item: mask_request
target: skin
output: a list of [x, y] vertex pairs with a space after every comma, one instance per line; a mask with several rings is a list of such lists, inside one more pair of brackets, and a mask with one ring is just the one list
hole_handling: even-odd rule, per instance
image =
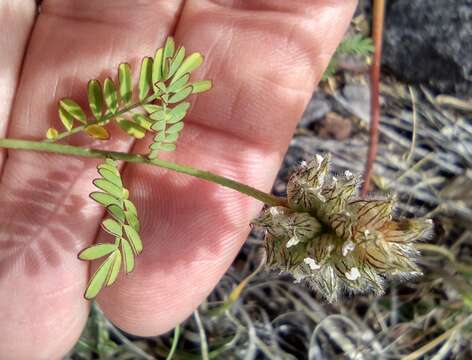
[[[194, 75], [195, 79], [211, 78], [216, 83], [212, 91], [192, 98], [192, 107], [176, 151], [163, 158], [214, 172], [241, 181], [265, 191], [269, 191], [294, 130], [315, 86], [348, 25], [356, 5], [355, 1], [341, 0], [235, 0], [141, 1], [109, 0], [95, 1], [45, 0], [37, 17], [33, 1], [2, 0], [0, 4], [0, 19], [5, 31], [0, 33], [0, 77], [2, 81], [0, 96], [0, 136], [41, 140], [49, 126], [58, 126], [56, 103], [62, 97], [70, 97], [85, 105], [85, 85], [88, 79], [114, 76], [119, 62], [128, 61], [135, 73], [141, 57], [151, 55], [170, 34], [189, 51], [200, 51], [207, 57], [204, 65]], [[91, 180], [96, 177], [96, 161], [55, 155], [14, 151], [0, 152], [0, 352], [2, 359], [59, 359], [75, 344], [85, 324], [90, 305], [82, 296], [91, 270], [88, 263], [79, 261], [76, 256], [79, 250], [94, 242], [108, 242], [112, 240], [98, 228], [104, 211], [86, 197], [94, 190]], [[230, 265], [248, 234], [250, 221], [260, 210], [262, 204], [237, 192], [186, 176], [141, 165], [126, 165], [123, 170], [124, 181], [140, 214], [145, 252], [137, 258], [136, 271], [101, 293], [97, 302], [112, 322], [127, 332], [144, 336], [162, 334], [187, 318], [209, 293]], [[114, 128], [111, 140], [105, 143], [92, 142], [80, 135], [65, 141], [75, 144], [125, 151], [146, 153], [150, 138], [135, 143]]]

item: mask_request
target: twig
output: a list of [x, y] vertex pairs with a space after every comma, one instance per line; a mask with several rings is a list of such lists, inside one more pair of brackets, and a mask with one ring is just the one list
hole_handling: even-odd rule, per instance
[[377, 152], [378, 136], [378, 131], [380, 115], [379, 97], [380, 87], [380, 67], [382, 47], [382, 41], [385, 6], [385, 0], [375, 0], [373, 7], [373, 40], [375, 48], [371, 70], [371, 111], [370, 130], [369, 147], [366, 165], [364, 175], [364, 181], [362, 189], [362, 193], [364, 196], [368, 193], [370, 185], [370, 179], [372, 175], [373, 167]]

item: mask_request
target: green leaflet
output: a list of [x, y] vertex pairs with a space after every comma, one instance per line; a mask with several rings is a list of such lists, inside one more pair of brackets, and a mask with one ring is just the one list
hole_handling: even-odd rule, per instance
[[106, 207], [108, 213], [117, 221], [121, 224], [123, 224], [124, 223], [126, 219], [126, 215], [122, 208], [119, 206], [115, 204], [112, 204]]
[[188, 97], [192, 92], [192, 86], [188, 86], [180, 90], [169, 98], [168, 103], [171, 104], [177, 103], [182, 101]]
[[190, 78], [190, 74], [184, 74], [180, 79], [169, 85], [169, 86], [167, 89], [169, 93], [173, 93], [177, 92], [185, 86], [188, 82]]
[[143, 249], [143, 247], [141, 239], [138, 233], [132, 226], [128, 225], [124, 225], [124, 228], [129, 241], [132, 246], [134, 253], [137, 255], [141, 253]]
[[122, 199], [125, 198], [125, 193], [123, 190], [123, 188], [116, 185], [105, 179], [101, 178], [102, 179], [96, 179], [92, 182], [96, 187], [102, 190], [118, 199]]
[[93, 299], [103, 287], [112, 285], [117, 279], [121, 268], [126, 273], [130, 273], [135, 267], [135, 257], [142, 252], [143, 246], [139, 233], [140, 229], [136, 206], [128, 198], [128, 190], [123, 187], [123, 182], [117, 167], [117, 162], [111, 159], [106, 159], [104, 163], [97, 166], [97, 170], [101, 177], [93, 181], [94, 185], [104, 192], [92, 192], [89, 196], [105, 208], [110, 217], [103, 220], [101, 225], [104, 231], [115, 237], [115, 243], [105, 243], [92, 245], [79, 253], [79, 260], [94, 260], [109, 255], [92, 277], [85, 293], [85, 299]]
[[203, 81], [198, 81], [192, 84], [192, 94], [201, 93], [210, 90], [212, 87], [212, 81], [210, 80], [201, 80]]
[[117, 123], [120, 128], [129, 135], [135, 138], [140, 139], [144, 137], [146, 133], [146, 128], [141, 127], [138, 123], [128, 120], [124, 119], [120, 119]]
[[107, 130], [102, 126], [91, 124], [93, 125], [90, 125], [85, 128], [85, 132], [91, 137], [100, 140], [107, 140], [111, 137], [110, 136]]
[[161, 80], [162, 76], [162, 68], [163, 52], [163, 48], [161, 48], [156, 51], [154, 58], [152, 70], [152, 83], [154, 84], [154, 88], [157, 82]]
[[69, 131], [72, 129], [73, 125], [73, 118], [71, 114], [70, 114], [61, 107], [59, 107], [58, 111], [60, 119], [65, 128]]
[[100, 84], [98, 80], [90, 80], [88, 84], [88, 96], [89, 106], [91, 111], [93, 115], [98, 121], [102, 116], [102, 108], [103, 102], [101, 88]]
[[121, 267], [122, 257], [120, 251], [115, 251], [114, 256], [112, 264], [106, 286], [109, 286], [113, 284], [116, 280], [118, 276]]
[[108, 108], [112, 114], [115, 114], [118, 109], [118, 95], [116, 91], [115, 86], [113, 82], [110, 78], [106, 78], [104, 82], [103, 89], [103, 96], [105, 100], [105, 103]]
[[102, 177], [103, 178], [113, 184], [119, 187], [122, 187], [122, 181], [120, 175], [115, 173], [115, 172], [110, 170], [108, 167], [102, 166], [103, 167], [98, 167], [98, 172]]
[[113, 219], [109, 218], [111, 219], [107, 219], [102, 222], [102, 228], [106, 231], [112, 235], [119, 237], [123, 236], [122, 235], [122, 224], [119, 223]]
[[145, 116], [141, 114], [134, 114], [133, 117], [134, 122], [142, 128], [143, 128], [148, 131], [150, 131], [151, 130], [152, 120]]
[[101, 192], [92, 192], [89, 196], [94, 200], [100, 204], [105, 207], [107, 207], [113, 204], [120, 206], [121, 206], [121, 201], [117, 199], [113, 196], [109, 194]]
[[133, 271], [135, 266], [135, 261], [133, 251], [129, 242], [125, 239], [121, 239], [121, 249], [126, 273], [129, 273]]
[[180, 47], [171, 62], [167, 79], [173, 76], [177, 70], [181, 65], [185, 57], [185, 49], [184, 47]]
[[196, 69], [202, 64], [204, 59], [201, 53], [193, 53], [188, 57], [187, 57], [179, 68], [174, 75], [172, 80], [171, 83], [177, 80], [185, 74], [190, 73]]
[[146, 104], [148, 105], [143, 105], [144, 110], [149, 114], [151, 114], [157, 111], [162, 109], [162, 106], [157, 105], [153, 104]]
[[169, 125], [177, 122], [183, 119], [185, 116], [190, 106], [190, 102], [183, 102], [171, 109], [170, 114], [171, 112], [171, 117], [168, 121]]
[[125, 105], [129, 104], [132, 98], [132, 82], [130, 66], [126, 62], [119, 65], [118, 71], [119, 87], [119, 91], [120, 97], [124, 104]]
[[82, 108], [74, 101], [71, 99], [65, 98], [59, 101], [59, 108], [60, 108], [74, 119], [80, 122], [85, 124], [87, 123], [87, 119], [85, 114]]
[[108, 257], [96, 271], [93, 275], [87, 287], [87, 289], [84, 295], [86, 299], [91, 300], [96, 297], [105, 285], [110, 277], [115, 257], [118, 252], [119, 251], [115, 251]]
[[170, 59], [174, 56], [175, 45], [174, 41], [172, 37], [168, 37], [166, 41], [163, 53], [162, 68], [162, 79], [167, 80], [169, 77], [169, 72], [172, 59]]
[[139, 100], [142, 101], [146, 98], [151, 88], [152, 82], [152, 73], [153, 59], [149, 57], [145, 57], [142, 62], [140, 71], [139, 82], [138, 86]]
[[115, 244], [105, 243], [99, 243], [86, 248], [79, 253], [78, 255], [79, 259], [84, 260], [94, 260], [107, 255], [114, 251], [116, 249], [116, 245]]

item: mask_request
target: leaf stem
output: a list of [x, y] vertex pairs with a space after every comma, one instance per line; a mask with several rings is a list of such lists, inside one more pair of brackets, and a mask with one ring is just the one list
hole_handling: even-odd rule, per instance
[[160, 93], [155, 93], [147, 97], [141, 101], [127, 106], [120, 110], [114, 113], [109, 113], [97, 120], [88, 122], [89, 123], [74, 128], [69, 131], [64, 132], [60, 133], [53, 139], [44, 141], [48, 142], [55, 142], [85, 130], [85, 128], [91, 125], [103, 125], [110, 120], [114, 118], [124, 114], [134, 109], [144, 105], [148, 104], [157, 99], [160, 95]]
[[32, 141], [28, 140], [4, 138], [0, 140], [0, 148], [36, 151], [91, 158], [109, 158], [126, 162], [147, 164], [171, 170], [209, 181], [225, 187], [230, 188], [246, 195], [254, 198], [270, 206], [287, 206], [285, 199], [280, 198], [247, 185], [231, 179], [206, 171], [194, 168], [187, 165], [180, 164], [160, 159], [148, 159], [147, 157], [137, 154], [119, 152], [102, 150], [91, 148], [85, 148], [74, 146], [43, 141]]

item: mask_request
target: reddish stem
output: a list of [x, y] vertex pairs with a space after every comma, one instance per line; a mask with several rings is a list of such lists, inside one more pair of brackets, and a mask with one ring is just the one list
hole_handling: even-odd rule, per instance
[[378, 136], [378, 131], [380, 116], [379, 94], [380, 82], [380, 70], [382, 47], [382, 40], [384, 23], [385, 7], [385, 0], [373, 0], [373, 17], [372, 34], [374, 46], [375, 47], [371, 69], [371, 110], [370, 131], [368, 155], [364, 175], [364, 181], [362, 189], [362, 193], [364, 196], [368, 193], [370, 186], [370, 181], [377, 152]]

